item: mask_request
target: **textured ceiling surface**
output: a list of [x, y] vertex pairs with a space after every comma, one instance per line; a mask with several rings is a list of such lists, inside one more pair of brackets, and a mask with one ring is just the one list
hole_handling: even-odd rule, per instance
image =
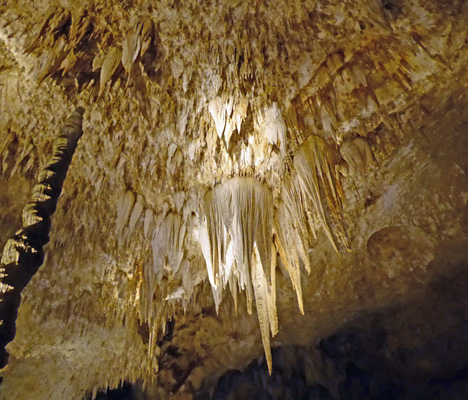
[[15, 339], [8, 347], [10, 363], [3, 371], [2, 399], [78, 399], [124, 380], [141, 382], [157, 396], [185, 398], [213, 384], [227, 369], [242, 368], [264, 352], [271, 368], [270, 346], [311, 344], [364, 312], [399, 303], [442, 275], [449, 276], [466, 263], [468, 231], [467, 64], [468, 5], [461, 1], [398, 0], [296, 1], [56, 1], [3, 1], [0, 12], [0, 246], [20, 225], [21, 210], [28, 199], [39, 169], [47, 163], [55, 133], [76, 105], [84, 107], [83, 136], [77, 148], [53, 222], [45, 263], [23, 292]]

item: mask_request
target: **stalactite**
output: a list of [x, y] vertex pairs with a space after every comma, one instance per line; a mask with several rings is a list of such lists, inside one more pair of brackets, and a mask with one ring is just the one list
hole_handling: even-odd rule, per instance
[[0, 263], [0, 364], [0, 368], [7, 364], [8, 356], [5, 347], [15, 336], [17, 314], [20, 303], [22, 291], [42, 264], [44, 259], [44, 252], [43, 248], [49, 241], [49, 235], [51, 224], [51, 216], [55, 211], [65, 178], [79, 139], [82, 134], [82, 121], [83, 109], [79, 106], [61, 129], [59, 135], [54, 141], [53, 153], [48, 164], [39, 175], [38, 182], [33, 190], [32, 199], [22, 210], [23, 227], [6, 243]]
[[305, 202], [303, 206], [307, 216], [306, 221], [310, 225], [309, 213], [313, 213], [321, 224], [326, 234], [336, 251], [339, 252], [339, 245], [342, 244], [349, 249], [348, 240], [342, 220], [342, 204], [344, 196], [342, 190], [340, 182], [337, 176], [336, 169], [338, 163], [337, 152], [321, 138], [312, 134], [302, 145], [296, 153], [294, 159], [295, 173], [292, 178], [292, 185], [296, 186], [298, 191]]
[[251, 313], [254, 296], [261, 330], [263, 343], [270, 370], [272, 364], [269, 335], [277, 333], [277, 323], [275, 297], [275, 266], [271, 250], [273, 230], [272, 226], [273, 208], [272, 196], [267, 188], [253, 178], [237, 178], [232, 179], [217, 186], [206, 194], [204, 201], [205, 220], [200, 237], [200, 241], [207, 266], [209, 279], [213, 289], [213, 294], [217, 308], [222, 298], [222, 292], [229, 283], [236, 303], [237, 287], [246, 292], [248, 313]]
[[275, 101], [270, 107], [266, 108], [264, 112], [258, 114], [256, 124], [257, 122], [257, 127], [266, 137], [269, 143], [273, 145], [277, 145], [280, 150], [282, 157], [285, 157], [286, 153], [286, 126], [280, 109], [277, 103]]
[[[166, 319], [165, 309], [167, 301], [178, 299], [184, 295], [180, 292], [185, 288], [180, 283], [178, 278], [182, 275], [182, 279], [186, 273], [190, 274], [190, 269], [186, 267], [187, 262], [184, 258], [184, 252], [187, 227], [185, 222], [180, 215], [174, 212], [169, 212], [166, 216], [160, 215], [157, 223], [151, 238], [152, 259], [147, 261], [144, 266], [143, 281], [141, 289], [139, 315], [141, 319], [148, 322], [151, 328], [158, 326]], [[153, 300], [157, 299], [156, 304], [156, 308]], [[170, 282], [167, 281], [169, 276]]]
[[120, 235], [126, 226], [132, 212], [135, 201], [135, 196], [133, 192], [128, 190], [123, 192], [120, 199], [120, 204], [118, 208], [117, 212], [116, 229]]
[[221, 140], [224, 137], [226, 144], [229, 147], [230, 138], [235, 130], [239, 133], [241, 130], [242, 123], [247, 116], [248, 103], [247, 99], [237, 94], [235, 95], [223, 96], [219, 96], [210, 101], [208, 106], [208, 110], [213, 118], [218, 136]]
[[99, 90], [100, 94], [103, 92], [106, 85], [111, 78], [114, 73], [119, 65], [121, 61], [122, 51], [116, 47], [112, 47], [107, 54], [103, 62], [101, 71], [100, 76], [100, 88]]
[[295, 188], [290, 182], [286, 182], [281, 195], [282, 199], [278, 206], [277, 212], [275, 216], [275, 230], [277, 234], [276, 244], [281, 258], [286, 269], [290, 277], [294, 290], [295, 289], [300, 312], [304, 313], [302, 294], [300, 267], [299, 256], [302, 260], [310, 273], [309, 257], [307, 252], [308, 244], [307, 236], [303, 236], [304, 221], [297, 217], [305, 215], [301, 205], [300, 199], [293, 195], [291, 195]]
[[[271, 193], [254, 178], [234, 178], [219, 185], [205, 195], [204, 204], [205, 220], [200, 229], [199, 239], [204, 256], [216, 306], [217, 308], [223, 297], [223, 291], [228, 284], [237, 308], [237, 286], [245, 292], [248, 313], [252, 312], [252, 303], [254, 299], [269, 367], [271, 368], [270, 334], [275, 335], [278, 328], [275, 300], [275, 274], [276, 248], [289, 275], [296, 293], [300, 311], [304, 313], [301, 283], [301, 261], [309, 274], [311, 270], [309, 251], [312, 244], [311, 238], [317, 238], [317, 230], [322, 227], [334, 248], [338, 253], [340, 245], [348, 246], [346, 233], [342, 221], [342, 190], [336, 172], [338, 161], [337, 152], [322, 139], [316, 136], [310, 136], [297, 151], [294, 158], [294, 169], [290, 177], [284, 181], [277, 212], [273, 214]], [[281, 142], [279, 134], [275, 131], [278, 146]], [[274, 112], [275, 122], [278, 114]]]
[[359, 137], [357, 137], [352, 140], [346, 141], [342, 144], [340, 148], [340, 152], [343, 158], [347, 163], [353, 172], [361, 174], [365, 174], [367, 168], [374, 163], [374, 157], [370, 146], [366, 139]]
[[133, 28], [129, 30], [123, 42], [122, 57], [122, 63], [127, 73], [130, 77], [131, 70], [134, 64], [139, 58], [143, 57], [150, 46], [153, 42], [155, 33], [153, 21], [147, 17], [138, 23]]
[[294, 156], [294, 169], [290, 177], [284, 182], [277, 211], [275, 215], [275, 230], [277, 234], [276, 243], [283, 263], [289, 274], [296, 293], [300, 311], [304, 314], [302, 294], [300, 268], [301, 260], [307, 272], [311, 272], [309, 250], [317, 236], [317, 231], [321, 225], [326, 235], [338, 253], [340, 244], [349, 249], [346, 232], [342, 220], [342, 203], [343, 195], [336, 171], [338, 160], [334, 150], [320, 137], [312, 135], [303, 143]]

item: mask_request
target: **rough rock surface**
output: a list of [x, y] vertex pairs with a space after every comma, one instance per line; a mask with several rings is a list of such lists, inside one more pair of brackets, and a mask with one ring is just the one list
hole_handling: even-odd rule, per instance
[[123, 381], [138, 382], [154, 397], [188, 399], [214, 385], [228, 369], [242, 369], [264, 353], [271, 369], [270, 346], [311, 346], [361, 315], [405, 302], [432, 282], [453, 277], [468, 261], [468, 138], [466, 134], [468, 97], [467, 4], [462, 1], [411, 0], [281, 1], [112, 1], [5, 1], [0, 5], [0, 247], [18, 228], [37, 174], [51, 152], [52, 134], [76, 105], [84, 107], [83, 136], [77, 149], [53, 221], [45, 263], [23, 292], [15, 339], [8, 347], [10, 362], [2, 372], [1, 397], [7, 399], [80, 399]]
[[321, 340], [319, 344], [311, 347], [292, 346], [273, 349], [274, 372], [269, 378], [265, 358], [254, 361], [243, 371], [230, 371], [221, 378], [215, 387], [198, 394], [196, 399], [290, 399], [313, 400], [352, 399], [465, 399], [468, 393], [468, 374], [466, 352], [468, 338], [466, 313], [467, 305], [466, 285], [468, 277], [466, 269], [460, 269], [455, 277], [448, 279], [442, 278], [432, 283], [423, 291], [414, 295], [405, 303], [359, 316], [335, 334]]

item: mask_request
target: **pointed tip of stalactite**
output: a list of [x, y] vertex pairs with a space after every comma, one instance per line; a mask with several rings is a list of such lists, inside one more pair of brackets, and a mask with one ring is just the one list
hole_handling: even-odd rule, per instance
[[271, 348], [269, 348], [269, 354], [266, 354], [267, 365], [268, 367], [269, 376], [273, 375], [272, 374], [272, 367], [273, 363], [272, 359]]
[[300, 302], [298, 298], [299, 305], [298, 306], [301, 314], [304, 315], [305, 313], [304, 314], [304, 309], [302, 300], [301, 298]]

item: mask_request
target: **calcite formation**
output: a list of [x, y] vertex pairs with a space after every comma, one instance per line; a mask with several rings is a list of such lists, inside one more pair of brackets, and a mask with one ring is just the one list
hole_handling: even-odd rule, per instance
[[125, 381], [139, 382], [151, 398], [187, 398], [210, 387], [227, 369], [242, 369], [265, 351], [269, 370], [274, 369], [269, 346], [310, 345], [339, 329], [349, 318], [400, 302], [441, 275], [448, 276], [467, 259], [467, 162], [466, 115], [468, 7], [463, 1], [410, 0], [206, 1], [23, 0], [7, 1], [0, 6], [0, 246], [14, 233], [37, 176], [51, 154], [52, 133], [76, 107], [83, 107], [83, 135], [70, 168], [55, 215], [43, 266], [23, 291], [15, 340], [7, 346], [11, 361], [2, 371], [1, 397], [11, 399], [83, 398]]
[[15, 331], [15, 324], [22, 291], [32, 278], [44, 261], [44, 246], [50, 241], [51, 216], [55, 211], [65, 178], [79, 139], [82, 134], [82, 120], [83, 108], [77, 108], [64, 126], [55, 140], [52, 156], [45, 169], [40, 173], [38, 181], [33, 190], [32, 200], [24, 207], [22, 215], [22, 228], [6, 243], [0, 262], [0, 364], [2, 368], [7, 364], [7, 356], [5, 350], [5, 345], [14, 339]]

